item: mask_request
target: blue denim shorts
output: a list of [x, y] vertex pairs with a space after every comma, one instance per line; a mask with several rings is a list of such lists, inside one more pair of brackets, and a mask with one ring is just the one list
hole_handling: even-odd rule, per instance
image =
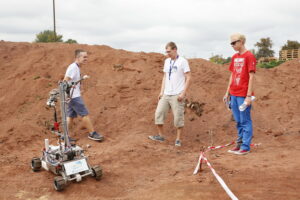
[[78, 115], [82, 117], [87, 115], [89, 114], [88, 111], [85, 106], [83, 101], [81, 97], [75, 97], [77, 98], [72, 98], [68, 105], [67, 110], [67, 116], [71, 118], [76, 118], [77, 116]]

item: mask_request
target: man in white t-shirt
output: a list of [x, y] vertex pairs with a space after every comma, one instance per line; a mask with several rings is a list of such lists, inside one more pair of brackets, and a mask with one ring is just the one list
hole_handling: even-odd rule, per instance
[[166, 52], [169, 58], [165, 60], [163, 72], [164, 72], [161, 89], [158, 99], [159, 100], [155, 114], [155, 123], [158, 129], [158, 135], [149, 136], [150, 139], [163, 142], [164, 141], [163, 132], [163, 127], [164, 121], [169, 110], [171, 108], [173, 113], [174, 119], [174, 125], [177, 129], [177, 137], [175, 141], [175, 146], [181, 146], [181, 142], [180, 138], [182, 130], [184, 126], [184, 109], [185, 105], [184, 100], [187, 90], [190, 84], [191, 74], [188, 62], [186, 59], [178, 55], [177, 50], [177, 45], [173, 42], [169, 42], [166, 46]]
[[[98, 141], [101, 141], [105, 138], [100, 134], [99, 134], [95, 131], [93, 126], [89, 117], [89, 114], [81, 97], [80, 88], [80, 81], [75, 87], [71, 89], [70, 94], [71, 101], [68, 103], [67, 114], [67, 121], [69, 129], [71, 129], [73, 123], [74, 117], [75, 119], [78, 115], [81, 116], [85, 126], [88, 130], [89, 131], [88, 138]], [[67, 69], [64, 80], [70, 82], [76, 82], [80, 80], [81, 79], [80, 68], [82, 65], [86, 64], [88, 56], [86, 51], [80, 49], [76, 49], [78, 50], [75, 50], [75, 62], [70, 65]]]

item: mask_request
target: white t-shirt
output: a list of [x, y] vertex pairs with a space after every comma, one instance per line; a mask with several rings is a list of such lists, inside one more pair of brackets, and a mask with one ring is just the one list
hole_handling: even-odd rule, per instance
[[[70, 82], [75, 82], [80, 80], [80, 69], [76, 63], [73, 63], [69, 65], [66, 72], [65, 76], [71, 78]], [[75, 87], [71, 98], [81, 97], [79, 96], [81, 96], [80, 91], [80, 81]], [[72, 91], [74, 89], [71, 89], [71, 93]]]
[[176, 60], [171, 60], [171, 58], [167, 58], [165, 61], [164, 66], [164, 70], [163, 70], [166, 74], [165, 84], [164, 93], [166, 95], [177, 95], [181, 93], [184, 89], [185, 85], [185, 73], [190, 71], [189, 65], [187, 60], [184, 58], [180, 56], [178, 56]]

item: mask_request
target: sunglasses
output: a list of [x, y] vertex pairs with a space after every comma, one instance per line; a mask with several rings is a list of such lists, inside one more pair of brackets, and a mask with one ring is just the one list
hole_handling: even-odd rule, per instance
[[241, 41], [239, 40], [237, 40], [230, 43], [233, 47], [237, 42]]
[[171, 51], [166, 51], [167, 54], [171, 53]]

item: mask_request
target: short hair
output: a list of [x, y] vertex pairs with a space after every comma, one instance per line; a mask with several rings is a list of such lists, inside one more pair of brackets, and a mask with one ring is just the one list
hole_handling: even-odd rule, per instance
[[169, 42], [167, 43], [165, 48], [167, 49], [169, 46], [172, 50], [175, 49], [177, 50], [177, 47], [175, 43], [173, 42]]
[[232, 34], [231, 37], [232, 39], [232, 37], [236, 37], [240, 40], [241, 40], [244, 45], [246, 41], [246, 39], [245, 35], [238, 33], [234, 33], [236, 34]]
[[80, 49], [76, 49], [75, 52], [75, 58], [78, 58], [81, 52], [87, 52], [84, 50]]

